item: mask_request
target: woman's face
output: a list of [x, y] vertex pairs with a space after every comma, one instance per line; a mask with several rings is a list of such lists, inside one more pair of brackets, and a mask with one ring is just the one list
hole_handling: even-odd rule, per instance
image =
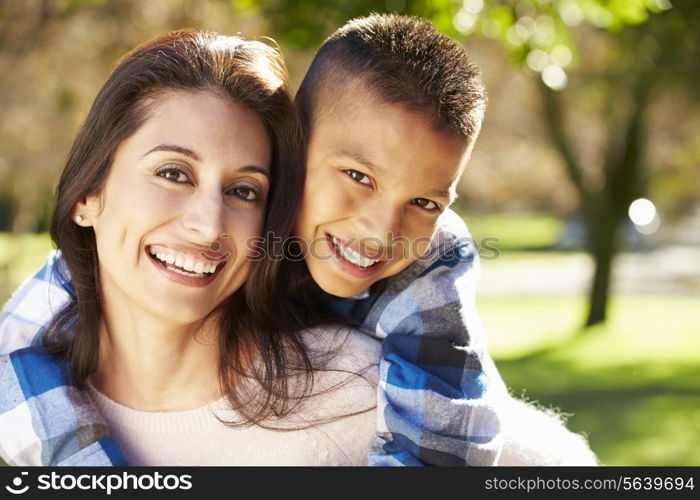
[[156, 99], [143, 126], [117, 148], [114, 160], [102, 194], [90, 197], [77, 205], [74, 215], [83, 215], [82, 225], [94, 226], [105, 314], [139, 310], [171, 322], [188, 323], [199, 321], [243, 284], [249, 273], [250, 263], [247, 241], [261, 234], [270, 180], [271, 144], [261, 118], [253, 111], [207, 91], [168, 93]]

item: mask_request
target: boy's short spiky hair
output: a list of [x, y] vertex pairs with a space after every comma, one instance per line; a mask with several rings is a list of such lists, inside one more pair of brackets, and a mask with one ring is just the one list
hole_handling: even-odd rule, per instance
[[471, 144], [479, 133], [485, 108], [486, 94], [480, 79], [480, 71], [461, 45], [436, 29], [429, 21], [415, 17], [392, 14], [374, 14], [367, 17], [351, 20], [327, 39], [317, 53], [300, 87], [297, 97], [297, 105], [304, 128], [308, 133], [315, 120], [343, 96], [336, 95], [339, 88], [351, 81], [358, 81], [381, 102], [403, 105], [428, 117], [439, 128], [468, 139]]

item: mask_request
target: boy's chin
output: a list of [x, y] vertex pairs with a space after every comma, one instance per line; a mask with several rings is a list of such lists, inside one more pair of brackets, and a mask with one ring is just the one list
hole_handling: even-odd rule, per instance
[[353, 283], [334, 277], [330, 277], [322, 273], [317, 273], [311, 272], [312, 277], [316, 283], [324, 292], [337, 297], [346, 298], [350, 298], [362, 293], [370, 287], [374, 282], [369, 282], [365, 285], [361, 285], [357, 283]]
[[317, 280], [316, 282], [324, 292], [337, 297], [346, 298], [351, 298], [362, 293], [371, 286], [371, 283], [365, 287], [349, 286], [350, 285], [335, 282], [322, 284]]

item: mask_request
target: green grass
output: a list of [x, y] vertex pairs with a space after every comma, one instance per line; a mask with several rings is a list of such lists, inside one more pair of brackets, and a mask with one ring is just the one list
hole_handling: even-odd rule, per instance
[[549, 214], [522, 212], [515, 213], [485, 214], [472, 213], [457, 203], [452, 208], [466, 221], [474, 238], [478, 241], [488, 238], [497, 238], [494, 246], [502, 250], [513, 250], [545, 248], [556, 244], [560, 237], [563, 227], [563, 221]]
[[610, 465], [700, 465], [700, 335], [700, 317], [697, 313], [697, 299], [693, 297], [653, 296], [623, 296], [613, 300], [609, 324], [580, 334], [576, 331], [584, 310], [584, 299], [573, 297], [541, 297], [492, 297], [479, 299], [481, 314], [492, 337], [491, 350], [502, 376], [514, 393], [572, 415], [568, 427], [588, 434], [591, 445], [603, 464]]

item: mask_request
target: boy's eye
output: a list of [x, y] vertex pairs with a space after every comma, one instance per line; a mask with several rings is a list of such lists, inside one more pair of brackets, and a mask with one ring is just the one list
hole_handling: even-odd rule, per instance
[[189, 182], [187, 175], [180, 169], [176, 167], [169, 166], [158, 170], [156, 174], [157, 175], [169, 181], [177, 183], [184, 183]]
[[242, 200], [247, 202], [251, 202], [258, 201], [259, 197], [258, 192], [254, 189], [250, 187], [244, 186], [240, 186], [235, 188], [230, 191], [234, 196]]
[[369, 177], [365, 174], [356, 170], [349, 169], [347, 170], [343, 171], [355, 181], [361, 184], [367, 185], [371, 185], [371, 181]]
[[413, 200], [414, 204], [428, 211], [440, 211], [440, 206], [436, 203], [434, 201], [422, 198], [417, 198]]

